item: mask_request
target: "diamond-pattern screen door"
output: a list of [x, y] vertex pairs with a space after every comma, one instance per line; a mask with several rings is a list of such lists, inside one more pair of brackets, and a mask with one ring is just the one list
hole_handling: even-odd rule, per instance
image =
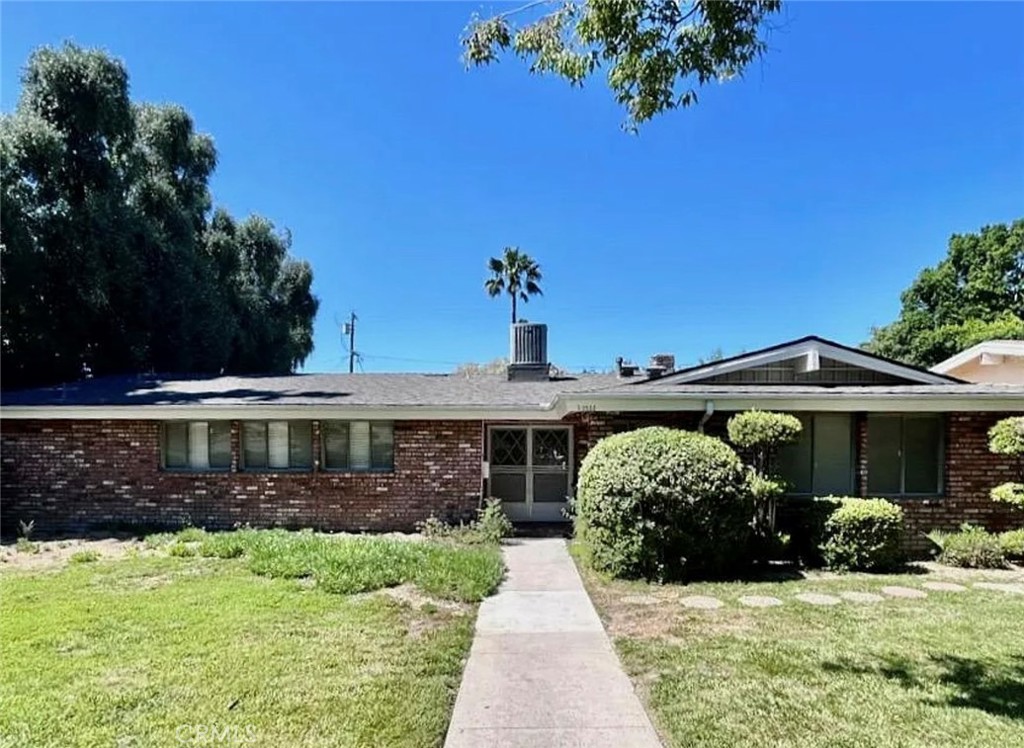
[[527, 466], [527, 432], [523, 429], [496, 429], [491, 432], [492, 445], [491, 464], [497, 466]]
[[533, 456], [532, 464], [536, 467], [555, 467], [564, 469], [568, 467], [569, 445], [569, 435], [567, 429], [534, 429], [533, 434]]

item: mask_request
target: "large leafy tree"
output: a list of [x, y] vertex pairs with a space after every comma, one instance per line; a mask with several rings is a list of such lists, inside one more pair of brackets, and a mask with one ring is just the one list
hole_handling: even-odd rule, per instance
[[211, 137], [196, 132], [191, 117], [179, 106], [132, 103], [125, 66], [103, 52], [70, 45], [37, 50], [27, 63], [17, 110], [0, 118], [0, 301], [0, 348], [5, 388], [75, 379], [86, 366], [95, 374], [148, 370], [214, 372], [288, 372], [312, 351], [311, 326], [318, 305], [310, 290], [312, 275], [309, 265], [289, 258], [290, 237], [255, 215], [239, 223], [222, 210], [214, 211], [208, 184], [217, 160]]
[[503, 52], [510, 52], [529, 64], [530, 72], [555, 74], [577, 87], [601, 68], [607, 68], [607, 84], [628, 115], [627, 128], [632, 129], [662, 112], [696, 103], [699, 87], [737, 76], [766, 50], [765, 33], [769, 18], [780, 11], [781, 0], [540, 0], [488, 17], [472, 16], [462, 39], [464, 60], [472, 67], [495, 63]]
[[532, 295], [543, 295], [539, 283], [543, 279], [539, 264], [532, 258], [517, 247], [505, 247], [502, 257], [492, 257], [487, 264], [492, 277], [485, 281], [484, 287], [490, 297], [496, 297], [504, 293], [511, 298], [511, 320], [514, 325], [517, 321], [517, 305], [520, 300], [526, 304]]
[[972, 345], [991, 339], [1024, 339], [1024, 218], [1011, 223], [983, 227], [977, 234], [953, 235], [949, 241], [948, 256], [933, 267], [925, 269], [902, 295], [902, 308], [898, 319], [889, 325], [874, 329], [871, 340], [864, 346], [872, 352], [921, 366], [931, 366]]

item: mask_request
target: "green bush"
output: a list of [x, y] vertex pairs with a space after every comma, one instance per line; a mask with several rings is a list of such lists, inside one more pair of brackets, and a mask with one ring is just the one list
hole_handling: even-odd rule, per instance
[[890, 569], [901, 561], [900, 541], [903, 529], [903, 511], [899, 506], [883, 499], [841, 498], [839, 506], [831, 514], [825, 522], [824, 541], [821, 546], [822, 556], [827, 566], [834, 569], [868, 571]]
[[1006, 559], [1016, 562], [1024, 562], [1024, 528], [1001, 533], [998, 537], [1000, 545]]
[[828, 519], [841, 504], [841, 500], [833, 497], [818, 497], [811, 499], [800, 498], [787, 500], [780, 510], [779, 529], [790, 536], [786, 558], [808, 567], [819, 567], [824, 565], [821, 548], [825, 538], [825, 527]]
[[927, 536], [940, 550], [938, 557], [938, 562], [952, 566], [974, 568], [999, 568], [1005, 566], [1006, 556], [998, 536], [992, 534], [980, 527], [964, 524], [957, 533], [934, 531]]
[[492, 498], [486, 500], [484, 507], [477, 510], [477, 519], [469, 523], [450, 524], [432, 515], [417, 525], [417, 529], [424, 537], [434, 540], [448, 540], [464, 544], [498, 544], [505, 538], [511, 537], [515, 529], [502, 509], [500, 499]]
[[995, 501], [1009, 504], [1013, 506], [1024, 508], [1024, 484], [1016, 482], [1008, 482], [997, 486], [991, 490], [990, 496]]
[[789, 414], [752, 410], [732, 416], [727, 423], [727, 429], [730, 442], [742, 450], [774, 449], [782, 445], [796, 440], [803, 429], [799, 419]]
[[721, 440], [700, 434], [653, 426], [607, 437], [592, 448], [582, 463], [575, 506], [575, 530], [593, 567], [616, 576], [662, 579], [722, 573], [743, 564], [750, 527], [752, 508], [745, 469], [734, 451]]
[[1000, 420], [989, 431], [989, 448], [992, 453], [1007, 455], [1024, 455], [1024, 417], [1011, 417]]

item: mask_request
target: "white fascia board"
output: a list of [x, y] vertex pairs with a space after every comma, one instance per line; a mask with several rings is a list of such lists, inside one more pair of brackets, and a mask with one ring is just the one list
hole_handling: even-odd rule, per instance
[[0, 408], [0, 419], [85, 420], [371, 420], [455, 420], [556, 421], [560, 418], [552, 404], [521, 407], [503, 407], [451, 406], [440, 407], [418, 406], [331, 406], [327, 405], [281, 406], [156, 405], [134, 406], [9, 406]]
[[712, 395], [680, 396], [673, 393], [657, 393], [643, 396], [606, 396], [598, 395], [567, 399], [559, 403], [559, 410], [565, 413], [578, 412], [609, 412], [704, 411], [710, 401], [716, 411], [740, 411], [757, 408], [790, 411], [857, 412], [950, 412], [975, 411], [1024, 412], [1024, 396], [989, 395], [955, 396], [935, 394], [876, 396], [866, 396], [855, 394], [807, 395], [797, 396], [790, 393], [775, 393], [746, 396], [732, 394], [720, 397]]
[[979, 343], [931, 367], [930, 371], [938, 373], [947, 373], [986, 353], [995, 355], [1015, 357], [1024, 357], [1024, 341], [995, 340]]
[[762, 353], [754, 353], [734, 361], [708, 365], [687, 373], [666, 376], [659, 382], [666, 384], [679, 384], [697, 381], [719, 375], [802, 357], [809, 362], [822, 356], [865, 369], [876, 371], [923, 384], [931, 384], [950, 383], [947, 378], [935, 373], [925, 372], [894, 362], [879, 359], [875, 357], [833, 346], [823, 342], [813, 340]]

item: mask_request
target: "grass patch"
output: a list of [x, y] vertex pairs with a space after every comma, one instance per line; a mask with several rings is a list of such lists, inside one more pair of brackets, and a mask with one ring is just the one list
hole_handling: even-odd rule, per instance
[[497, 545], [485, 545], [468, 547], [444, 543], [415, 542], [369, 537], [333, 536], [304, 531], [242, 529], [233, 532], [209, 533], [189, 527], [177, 535], [150, 546], [165, 549], [170, 556], [189, 557], [244, 558], [247, 568], [258, 575], [282, 579], [312, 579], [321, 590], [341, 594], [355, 594], [410, 583], [434, 596], [466, 602], [477, 602], [494, 590], [502, 578], [503, 566]]
[[[801, 592], [836, 594], [846, 591], [876, 592], [888, 585], [919, 588], [926, 575], [825, 575], [803, 580], [751, 583], [711, 583], [682, 586], [610, 581], [583, 569], [586, 584], [615, 641], [625, 667], [636, 683], [669, 746], [731, 747], [737, 745], [817, 747], [904, 746], [908, 748], [969, 745], [982, 748], [1024, 744], [1024, 649], [1020, 648], [1024, 596], [973, 588], [959, 593], [929, 592], [927, 599], [887, 599], [881, 602], [815, 607], [793, 599]], [[682, 595], [709, 595], [724, 601], [724, 608], [709, 611], [684, 609], [678, 602]], [[752, 609], [739, 606], [739, 596], [774, 596], [784, 601], [780, 607]]]
[[95, 550], [83, 550], [72, 553], [69, 559], [69, 563], [74, 564], [92, 563], [98, 561], [101, 555]]
[[458, 603], [412, 605], [391, 595], [347, 595], [411, 582], [426, 593], [459, 601], [476, 601], [494, 589], [502, 574], [500, 555], [496, 547], [462, 548], [368, 538], [334, 538], [306, 533], [246, 530], [218, 535], [190, 529], [187, 535], [163, 536], [146, 544], [168, 552], [93, 563], [73, 563], [56, 572], [11, 571], [0, 574], [0, 641], [3, 647], [4, 676], [0, 683], [0, 745], [70, 746], [155, 745], [199, 744], [211, 734], [233, 736], [234, 743], [256, 746], [438, 746], [442, 742], [472, 636], [473, 607]]

